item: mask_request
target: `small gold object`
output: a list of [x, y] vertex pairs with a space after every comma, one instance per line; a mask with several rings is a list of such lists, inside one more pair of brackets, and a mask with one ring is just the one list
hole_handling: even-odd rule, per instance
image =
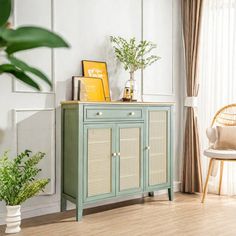
[[122, 100], [125, 101], [131, 101], [131, 89], [129, 87], [125, 87], [124, 90], [124, 92]]

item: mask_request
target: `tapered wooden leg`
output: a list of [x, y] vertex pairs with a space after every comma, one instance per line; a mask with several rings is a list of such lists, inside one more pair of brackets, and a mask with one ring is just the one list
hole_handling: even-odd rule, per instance
[[205, 198], [207, 190], [208, 185], [209, 177], [211, 173], [214, 159], [210, 159], [209, 167], [208, 168], [208, 172], [205, 184], [203, 193], [202, 200], [201, 202], [204, 203]]
[[220, 173], [219, 186], [218, 194], [220, 195], [221, 193], [222, 177], [223, 175], [224, 161], [222, 159], [220, 166]]

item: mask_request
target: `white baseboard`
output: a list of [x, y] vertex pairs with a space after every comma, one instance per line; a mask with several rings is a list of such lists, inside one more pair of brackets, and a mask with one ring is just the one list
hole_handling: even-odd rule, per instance
[[[174, 184], [174, 192], [180, 192], [181, 190], [181, 182], [179, 181], [175, 181]], [[167, 190], [158, 190], [160, 191], [156, 191], [155, 194], [156, 195], [160, 195], [168, 193], [167, 192]]]
[[[61, 202], [58, 201], [48, 204], [41, 205], [29, 207], [22, 208], [22, 219], [30, 218], [32, 217], [44, 215], [54, 213], [56, 213], [60, 211], [60, 203]], [[174, 182], [174, 192], [179, 192], [181, 188], [181, 182], [176, 182], [178, 181]], [[4, 221], [5, 215], [5, 213], [1, 213], [0, 216], [0, 225], [6, 224], [5, 223], [5, 219]], [[161, 190], [156, 192], [155, 191], [155, 195], [159, 195], [166, 194], [167, 192], [167, 190]], [[125, 200], [129, 200], [142, 197], [139, 195], [135, 196], [129, 197], [126, 199], [125, 197]], [[102, 203], [98, 204], [91, 205], [88, 207], [93, 207], [98, 206], [103, 204], [105, 203]], [[112, 200], [110, 201], [106, 201], [106, 204], [117, 202], [117, 200], [113, 201]], [[72, 209], [75, 207], [71, 206], [68, 208]], [[121, 201], [124, 201], [124, 199], [121, 199]]]

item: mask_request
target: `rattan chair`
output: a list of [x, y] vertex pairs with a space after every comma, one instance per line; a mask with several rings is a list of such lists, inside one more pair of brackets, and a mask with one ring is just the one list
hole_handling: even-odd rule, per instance
[[[203, 192], [202, 199], [202, 203], [204, 203], [205, 198], [207, 191], [208, 183], [213, 167], [213, 162], [215, 161], [219, 161], [220, 163], [220, 170], [218, 194], [220, 195], [221, 193], [222, 178], [223, 174], [224, 162], [227, 161], [236, 161], [236, 150], [217, 150], [210, 148], [204, 151], [204, 155], [210, 159], [207, 176]], [[224, 107], [218, 111], [214, 117], [212, 122], [211, 127], [220, 126], [236, 126], [236, 104], [232, 104]]]

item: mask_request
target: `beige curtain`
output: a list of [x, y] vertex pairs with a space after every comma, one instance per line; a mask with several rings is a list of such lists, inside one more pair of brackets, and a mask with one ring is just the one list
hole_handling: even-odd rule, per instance
[[196, 112], [195, 107], [196, 105], [194, 101], [198, 94], [199, 83], [198, 82], [198, 60], [199, 48], [200, 30], [202, 14], [203, 0], [182, 0], [183, 33], [184, 41], [185, 59], [186, 81], [186, 86], [187, 96], [185, 104], [186, 108], [186, 122], [185, 126], [184, 149], [183, 174], [182, 185], [182, 191], [187, 193], [202, 192], [202, 176], [201, 172], [200, 151], [198, 131]]

